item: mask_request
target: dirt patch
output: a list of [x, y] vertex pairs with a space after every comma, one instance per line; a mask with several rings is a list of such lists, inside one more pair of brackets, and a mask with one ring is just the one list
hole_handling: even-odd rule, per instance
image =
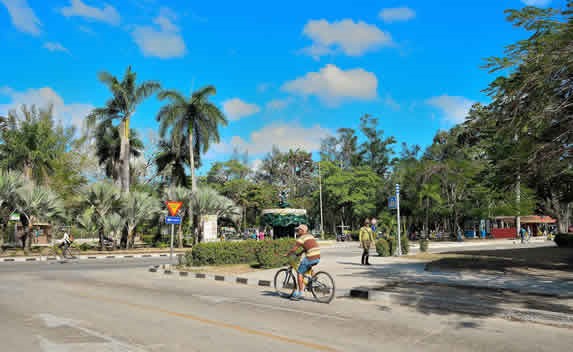
[[228, 265], [210, 266], [195, 267], [191, 267], [181, 266], [177, 267], [178, 270], [183, 271], [204, 273], [236, 275], [253, 272], [259, 270], [252, 267], [248, 264], [232, 264]]
[[485, 274], [492, 273], [497, 274], [501, 273], [515, 275], [532, 275], [543, 278], [566, 280], [573, 280], [573, 248], [541, 247], [543, 248], [529, 248], [494, 250], [482, 250], [440, 253], [436, 254], [426, 253], [409, 256], [413, 259], [427, 260], [426, 271], [470, 271]]

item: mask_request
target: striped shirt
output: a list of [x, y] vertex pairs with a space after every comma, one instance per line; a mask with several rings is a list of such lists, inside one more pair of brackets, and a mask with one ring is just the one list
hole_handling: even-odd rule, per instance
[[306, 256], [309, 260], [320, 259], [320, 251], [319, 246], [316, 240], [312, 235], [308, 234], [304, 234], [296, 239], [296, 244], [290, 252], [291, 253], [295, 251], [300, 247], [303, 247]]

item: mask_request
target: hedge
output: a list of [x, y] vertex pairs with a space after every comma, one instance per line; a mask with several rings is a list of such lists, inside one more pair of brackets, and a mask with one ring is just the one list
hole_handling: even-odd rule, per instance
[[560, 233], [562, 234], [557, 234], [554, 239], [554, 241], [557, 245], [558, 247], [573, 248], [573, 234], [568, 234]]
[[[407, 236], [402, 234], [401, 239], [401, 244], [402, 254], [408, 254], [409, 250], [409, 240]], [[389, 245], [390, 249], [390, 255], [392, 255], [396, 254], [397, 246], [397, 240], [396, 236], [391, 236], [388, 240]]]
[[219, 265], [226, 264], [250, 264], [259, 266], [265, 268], [271, 268], [286, 265], [288, 259], [284, 256], [295, 243], [295, 239], [280, 239], [276, 240], [255, 241], [251, 240], [222, 242], [202, 243], [195, 245], [191, 251], [186, 252], [185, 257], [185, 264], [192, 266]]
[[376, 250], [376, 251], [379, 256], [385, 257], [390, 255], [390, 246], [387, 240], [385, 239], [380, 239], [375, 242]]

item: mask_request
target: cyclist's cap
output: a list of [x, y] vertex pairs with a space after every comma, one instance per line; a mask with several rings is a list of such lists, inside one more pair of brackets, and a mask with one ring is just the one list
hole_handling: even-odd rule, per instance
[[300, 224], [299, 226], [295, 228], [295, 230], [299, 230], [299, 229], [303, 231], [303, 232], [307, 232], [308, 230], [308, 226], [304, 224]]

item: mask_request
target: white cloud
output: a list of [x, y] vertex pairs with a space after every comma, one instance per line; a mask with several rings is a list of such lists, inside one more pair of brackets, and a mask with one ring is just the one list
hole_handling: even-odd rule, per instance
[[331, 23], [323, 19], [321, 20], [312, 20], [308, 21], [304, 28], [303, 33], [310, 38], [313, 42], [311, 46], [303, 49], [305, 53], [316, 58], [341, 51], [348, 56], [359, 56], [384, 46], [389, 46], [393, 44], [390, 34], [382, 31], [374, 25], [368, 24], [362, 21], [356, 22], [350, 19], [346, 19], [339, 21], [335, 21]]
[[52, 52], [64, 52], [69, 54], [70, 53], [68, 49], [64, 47], [61, 43], [55, 42], [47, 42], [42, 46], [46, 49]]
[[232, 137], [230, 142], [217, 144], [213, 149], [208, 152], [207, 158], [217, 155], [232, 153], [235, 148], [248, 152], [250, 156], [262, 155], [271, 151], [273, 145], [278, 147], [282, 151], [299, 148], [309, 151], [316, 151], [320, 149], [320, 143], [321, 139], [331, 134], [329, 130], [317, 125], [310, 127], [304, 127], [296, 123], [273, 123], [251, 133], [247, 140], [237, 136]]
[[0, 0], [0, 3], [4, 4], [8, 11], [11, 18], [12, 24], [19, 30], [26, 33], [37, 36], [41, 34], [41, 30], [40, 28], [42, 24], [35, 14], [32, 8], [28, 5], [27, 0]]
[[251, 170], [256, 172], [257, 171], [262, 167], [263, 163], [262, 159], [255, 159], [251, 161], [250, 166]]
[[528, 6], [536, 6], [541, 7], [549, 5], [550, 2], [551, 4], [551, 0], [522, 0], [523, 3]]
[[120, 15], [116, 9], [110, 5], [106, 4], [101, 8], [93, 7], [89, 6], [80, 0], [70, 0], [70, 6], [62, 8], [60, 12], [65, 17], [82, 17], [86, 19], [107, 23], [108, 24], [117, 26], [120, 22]]
[[407, 21], [412, 19], [416, 16], [415, 12], [411, 8], [405, 7], [401, 7], [397, 8], [388, 8], [384, 9], [379, 13], [379, 17], [386, 23], [391, 23], [401, 21]]
[[257, 91], [260, 93], [264, 93], [268, 91], [271, 88], [272, 84], [270, 83], [265, 82], [257, 85]]
[[284, 109], [290, 105], [293, 101], [293, 97], [287, 97], [289, 98], [281, 99], [274, 99], [267, 102], [265, 106], [267, 110], [272, 111], [279, 111]]
[[245, 102], [238, 98], [233, 98], [223, 102], [223, 109], [225, 113], [230, 120], [238, 120], [243, 117], [249, 116], [259, 112], [260, 108], [258, 105]]
[[399, 111], [401, 108], [400, 104], [390, 95], [389, 94], [385, 97], [384, 104], [386, 105], [395, 111]]
[[443, 118], [447, 121], [454, 123], [460, 123], [464, 121], [470, 109], [474, 102], [464, 97], [460, 96], [455, 96], [443, 95], [430, 98], [431, 99], [426, 100], [426, 103], [439, 109], [442, 110], [443, 114], [444, 114]]
[[304, 96], [315, 95], [329, 105], [336, 105], [342, 101], [347, 100], [371, 100], [377, 98], [377, 91], [378, 81], [376, 77], [373, 73], [360, 68], [343, 70], [334, 65], [330, 64], [324, 67], [318, 72], [311, 72], [292, 81], [287, 82], [283, 84], [282, 89], [287, 92]]
[[52, 104], [53, 108], [54, 118], [61, 121], [65, 125], [73, 125], [80, 131], [83, 127], [85, 118], [94, 107], [90, 104], [76, 103], [66, 104], [61, 96], [50, 87], [45, 87], [37, 89], [29, 89], [25, 91], [17, 91], [8, 87], [0, 88], [0, 95], [7, 96], [10, 100], [9, 104], [0, 105], [0, 115], [6, 114], [12, 109], [18, 109], [23, 103], [28, 106], [35, 105], [40, 108], [45, 108]]
[[162, 59], [183, 57], [186, 52], [186, 45], [180, 32], [180, 28], [174, 23], [177, 19], [177, 15], [168, 8], [161, 8], [159, 16], [153, 20], [154, 26], [136, 26], [132, 33], [132, 36], [142, 52], [147, 57], [157, 57]]

